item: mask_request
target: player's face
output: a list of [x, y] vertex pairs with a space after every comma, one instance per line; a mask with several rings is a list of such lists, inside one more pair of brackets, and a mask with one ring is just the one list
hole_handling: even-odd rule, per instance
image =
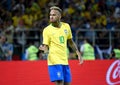
[[3, 36], [1, 36], [0, 41], [2, 43], [4, 43], [6, 40], [7, 39]]
[[53, 23], [54, 23], [60, 20], [61, 16], [60, 12], [56, 10], [51, 10], [50, 13], [50, 22]]

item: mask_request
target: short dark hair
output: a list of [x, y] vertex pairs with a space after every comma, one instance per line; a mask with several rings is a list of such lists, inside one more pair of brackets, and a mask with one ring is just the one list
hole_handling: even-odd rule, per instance
[[60, 9], [60, 8], [56, 6], [52, 6], [51, 8], [50, 6], [50, 10], [58, 10], [62, 15], [62, 9]]

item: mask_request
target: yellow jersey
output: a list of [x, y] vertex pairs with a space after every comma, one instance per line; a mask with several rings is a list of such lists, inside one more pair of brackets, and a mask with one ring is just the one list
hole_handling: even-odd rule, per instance
[[67, 40], [72, 38], [72, 35], [70, 27], [68, 23], [61, 22], [61, 27], [59, 28], [52, 26], [52, 24], [48, 25], [43, 31], [43, 44], [48, 45], [49, 47], [49, 52], [47, 60], [48, 61], [48, 65], [55, 65], [57, 64], [68, 65], [68, 61], [67, 46]]

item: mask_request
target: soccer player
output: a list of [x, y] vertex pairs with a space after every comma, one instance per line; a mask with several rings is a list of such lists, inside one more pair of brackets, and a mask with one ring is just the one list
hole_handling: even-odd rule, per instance
[[48, 53], [48, 60], [47, 58], [48, 64], [48, 68], [51, 82], [55, 82], [55, 85], [70, 85], [71, 79], [71, 75], [69, 66], [68, 62], [67, 47], [67, 42], [70, 45], [73, 50], [75, 50], [79, 60], [80, 64], [84, 63], [83, 62], [83, 60], [78, 49], [76, 45], [72, 39], [72, 35], [70, 27], [68, 23], [62, 22], [60, 21], [61, 19], [62, 10], [59, 7], [53, 6], [51, 7], [50, 8], [50, 23], [43, 31], [43, 45], [40, 45], [39, 49], [45, 51], [43, 52]]

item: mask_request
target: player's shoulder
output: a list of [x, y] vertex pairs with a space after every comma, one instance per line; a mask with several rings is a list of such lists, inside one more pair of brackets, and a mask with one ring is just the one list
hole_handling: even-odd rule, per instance
[[70, 27], [69, 23], [63, 22], [61, 22], [64, 27], [69, 30], [70, 28]]
[[51, 24], [50, 24], [43, 29], [45, 30], [49, 30], [51, 28]]
[[69, 26], [69, 24], [65, 22], [60, 22], [63, 24], [61, 25], [65, 25]]

